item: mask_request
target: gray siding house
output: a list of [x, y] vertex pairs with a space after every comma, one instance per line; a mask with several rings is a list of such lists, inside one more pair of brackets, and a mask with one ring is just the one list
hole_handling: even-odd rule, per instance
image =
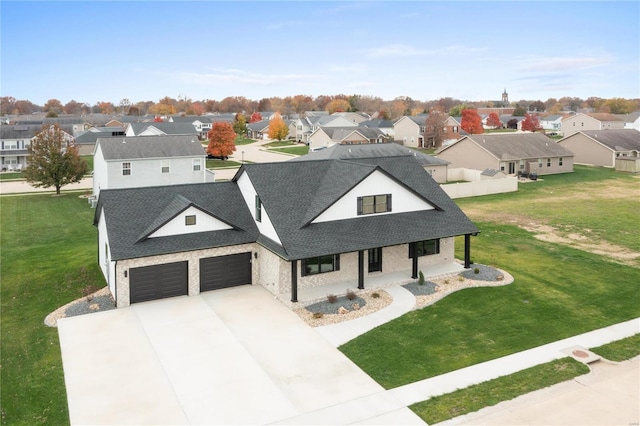
[[281, 163], [244, 164], [232, 180], [226, 182], [105, 190], [101, 191], [94, 219], [98, 232], [99, 264], [118, 307], [154, 299], [199, 293], [237, 285], [261, 285], [290, 306], [310, 299], [327, 285], [343, 285], [347, 288], [367, 288], [380, 277], [407, 282], [418, 278], [418, 272], [445, 265], [463, 269], [454, 259], [455, 236], [465, 235], [465, 267], [470, 267], [470, 237], [479, 231], [414, 158], [406, 156], [387, 158], [356, 158], [345, 160], [292, 161]]
[[206, 165], [206, 155], [203, 147], [195, 135], [188, 135], [172, 136], [151, 136], [108, 138], [97, 138], [94, 154], [93, 194], [97, 198], [102, 190], [114, 188], [123, 188], [205, 182], [207, 178]]

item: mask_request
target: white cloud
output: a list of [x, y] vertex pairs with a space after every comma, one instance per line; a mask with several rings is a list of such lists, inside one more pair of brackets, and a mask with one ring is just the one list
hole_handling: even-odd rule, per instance
[[486, 48], [482, 47], [477, 48], [458, 45], [445, 46], [434, 49], [425, 49], [403, 44], [389, 44], [373, 48], [365, 51], [368, 57], [409, 56], [443, 55], [448, 54], [461, 55], [480, 52], [487, 50]]
[[520, 62], [519, 69], [529, 71], [543, 71], [547, 72], [570, 71], [580, 70], [603, 66], [611, 64], [614, 60], [608, 56], [561, 57], [527, 56], [514, 61]]

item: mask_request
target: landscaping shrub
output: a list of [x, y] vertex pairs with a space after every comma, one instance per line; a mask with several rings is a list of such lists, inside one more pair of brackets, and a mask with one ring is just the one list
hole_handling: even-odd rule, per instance
[[419, 279], [418, 281], [420, 285], [424, 285], [425, 283], [425, 279], [424, 275], [422, 271], [419, 271]]
[[375, 299], [375, 298], [379, 298], [380, 296], [381, 295], [377, 292], [373, 292], [371, 295], [371, 297]]
[[355, 292], [351, 290], [348, 289], [346, 293], [346, 296], [348, 300], [354, 300], [357, 296]]
[[327, 296], [327, 300], [331, 303], [336, 303], [338, 299], [338, 297], [336, 295], [332, 294], [328, 294]]
[[324, 314], [321, 312], [314, 312], [313, 314], [313, 318], [318, 319], [319, 319], [323, 318]]

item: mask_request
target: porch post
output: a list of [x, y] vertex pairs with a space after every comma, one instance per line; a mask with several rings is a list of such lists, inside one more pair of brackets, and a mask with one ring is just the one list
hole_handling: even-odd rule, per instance
[[416, 253], [416, 243], [414, 242], [410, 244], [410, 251], [412, 255], [412, 276], [410, 276], [414, 279], [418, 279], [418, 257]]
[[291, 263], [291, 302], [298, 302], [297, 297], [297, 260], [293, 260]]
[[358, 289], [364, 289], [364, 252], [365, 251], [362, 250], [358, 251]]
[[465, 269], [469, 269], [471, 264], [470, 255], [470, 240], [471, 234], [465, 234], [465, 241], [464, 254], [465, 252], [464, 267]]

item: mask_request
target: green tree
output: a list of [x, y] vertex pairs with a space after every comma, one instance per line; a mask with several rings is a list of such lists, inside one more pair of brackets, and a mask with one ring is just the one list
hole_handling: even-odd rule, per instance
[[276, 139], [280, 141], [286, 138], [289, 132], [289, 128], [288, 127], [280, 115], [280, 114], [276, 113], [276, 116], [271, 120], [269, 124], [268, 135], [270, 139]]
[[241, 135], [245, 134], [247, 130], [246, 119], [244, 115], [239, 113], [235, 115], [235, 120], [233, 125], [233, 129], [236, 134]]
[[516, 104], [516, 106], [513, 112], [512, 116], [524, 116], [526, 113], [526, 109], [522, 106], [518, 104]]
[[213, 124], [212, 128], [208, 133], [209, 144], [206, 151], [209, 154], [216, 157], [227, 157], [233, 153], [236, 149], [235, 144], [236, 134], [231, 124], [227, 122], [217, 122]]
[[459, 104], [461, 105], [456, 105], [451, 107], [449, 110], [449, 115], [452, 117], [461, 117], [462, 115], [462, 111], [466, 109], [473, 109], [473, 108], [465, 104]]
[[73, 183], [79, 182], [88, 171], [87, 162], [79, 156], [78, 149], [74, 142], [65, 140], [65, 134], [58, 125], [44, 125], [41, 132], [32, 139], [28, 149], [29, 155], [29, 163], [23, 172], [27, 182], [36, 187], [55, 187], [56, 194], [60, 194], [60, 187]]
[[621, 98], [614, 98], [607, 100], [603, 105], [608, 109], [610, 113], [615, 114], [627, 114], [632, 112], [636, 110], [636, 104], [634, 101]]
[[424, 139], [429, 147], [441, 147], [443, 142], [444, 136], [446, 132], [445, 125], [448, 115], [444, 113], [440, 106], [432, 108], [427, 117], [425, 123], [425, 128]]

